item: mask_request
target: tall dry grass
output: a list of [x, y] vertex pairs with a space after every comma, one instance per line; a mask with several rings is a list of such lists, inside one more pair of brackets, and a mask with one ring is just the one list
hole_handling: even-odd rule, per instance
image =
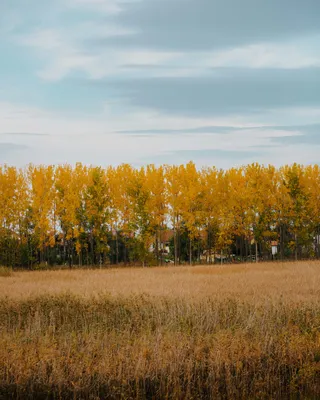
[[10, 268], [2, 266], [0, 266], [0, 277], [9, 277], [13, 275], [13, 270]]
[[94, 271], [70, 271], [16, 273], [10, 278], [0, 278], [0, 398], [67, 398], [96, 399], [100, 398], [121, 399], [207, 399], [230, 398], [234, 399], [281, 398], [320, 398], [320, 262], [293, 264], [268, 264], [227, 267], [208, 267]]

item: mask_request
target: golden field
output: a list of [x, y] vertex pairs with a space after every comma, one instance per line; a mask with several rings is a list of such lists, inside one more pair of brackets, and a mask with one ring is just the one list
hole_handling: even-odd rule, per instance
[[320, 262], [309, 262], [212, 266], [148, 268], [127, 269], [15, 272], [6, 276], [0, 276], [0, 398], [39, 399], [195, 399], [320, 398]]

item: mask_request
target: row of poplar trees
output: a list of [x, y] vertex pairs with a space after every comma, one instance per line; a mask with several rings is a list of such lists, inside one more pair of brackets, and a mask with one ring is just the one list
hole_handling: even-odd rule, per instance
[[[0, 167], [0, 265], [33, 268], [49, 265], [101, 265], [123, 263], [134, 263], [142, 265], [161, 264], [170, 257], [176, 264], [184, 262], [211, 262], [214, 254], [235, 255], [237, 260], [247, 260], [252, 255], [255, 260], [270, 258], [272, 242], [278, 241], [278, 259], [319, 257], [320, 211], [320, 169], [318, 165], [310, 166], [294, 165], [278, 168], [256, 164], [225, 170], [210, 168], [197, 169], [191, 162], [186, 165], [174, 166], [148, 166], [137, 169], [125, 164], [117, 167], [104, 168], [85, 165], [31, 166], [21, 169], [5, 165]], [[169, 241], [170, 253], [164, 256], [164, 241]]]

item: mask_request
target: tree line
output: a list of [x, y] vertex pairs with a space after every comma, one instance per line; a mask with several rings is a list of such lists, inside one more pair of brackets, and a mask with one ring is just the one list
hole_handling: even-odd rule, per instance
[[320, 169], [318, 165], [306, 166], [295, 164], [278, 168], [256, 164], [224, 170], [213, 167], [197, 169], [193, 162], [184, 165], [133, 167], [126, 164], [106, 168], [81, 165], [36, 166], [30, 165], [22, 169], [6, 165], [0, 166], [0, 265], [31, 268], [47, 265], [95, 265], [136, 263], [142, 265], [160, 265], [169, 260], [177, 264], [181, 263], [212, 262], [218, 257], [223, 260], [271, 259], [271, 245], [275, 245], [278, 251], [274, 257], [281, 259], [318, 258], [320, 254], [319, 238], [320, 232]]

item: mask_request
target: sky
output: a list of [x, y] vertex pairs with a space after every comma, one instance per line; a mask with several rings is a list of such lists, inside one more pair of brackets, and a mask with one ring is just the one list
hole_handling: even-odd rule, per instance
[[192, 160], [199, 166], [214, 166], [225, 168], [256, 162], [278, 166], [295, 162], [309, 164], [320, 162], [320, 0], [43, 0], [0, 0], [0, 164], [23, 166], [29, 163], [38, 164], [83, 163], [103, 166], [130, 163], [135, 166], [149, 164], [180, 164]]

